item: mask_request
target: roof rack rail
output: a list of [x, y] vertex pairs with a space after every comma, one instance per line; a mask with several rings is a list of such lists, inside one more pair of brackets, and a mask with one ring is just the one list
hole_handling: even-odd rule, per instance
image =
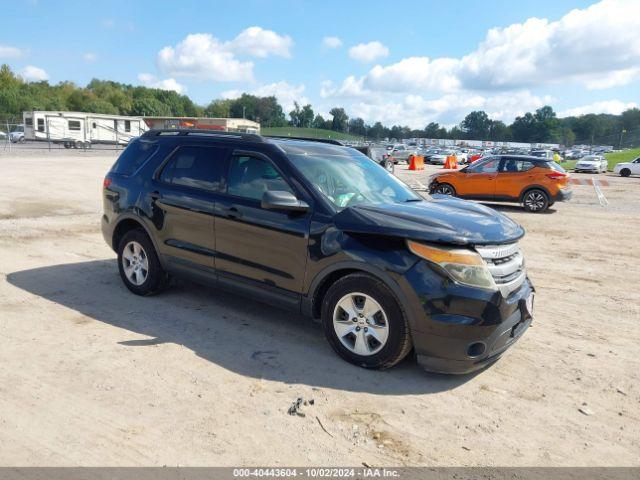
[[258, 134], [239, 132], [202, 129], [169, 128], [167, 129], [152, 129], [145, 132], [143, 136], [147, 137], [152, 136], [195, 136], [208, 137], [229, 138], [233, 138], [253, 141], [256, 142], [264, 142], [264, 138]]
[[344, 146], [344, 144], [338, 140], [306, 137], [291, 136], [271, 135], [264, 135], [263, 138], [272, 138], [290, 140], [298, 140], [316, 142]]

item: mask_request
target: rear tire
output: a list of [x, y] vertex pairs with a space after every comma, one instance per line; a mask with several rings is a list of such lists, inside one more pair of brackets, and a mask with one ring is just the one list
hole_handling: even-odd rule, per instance
[[126, 287], [134, 294], [143, 296], [152, 295], [159, 292], [167, 284], [168, 276], [161, 265], [154, 247], [146, 232], [140, 229], [134, 229], [124, 234], [118, 246], [118, 263], [120, 275]]
[[620, 171], [620, 175], [623, 177], [629, 177], [631, 173], [630, 169], [626, 168], [624, 168]]
[[346, 361], [365, 368], [376, 369], [383, 369], [391, 367], [401, 361], [410, 352], [412, 345], [409, 326], [402, 309], [392, 292], [381, 280], [364, 273], [354, 273], [341, 278], [330, 287], [323, 299], [321, 313], [323, 328], [327, 340], [336, 353]]
[[523, 195], [523, 199], [522, 203], [525, 211], [533, 213], [540, 213], [545, 211], [549, 207], [550, 203], [548, 195], [543, 190], [537, 189], [533, 189], [528, 191]]

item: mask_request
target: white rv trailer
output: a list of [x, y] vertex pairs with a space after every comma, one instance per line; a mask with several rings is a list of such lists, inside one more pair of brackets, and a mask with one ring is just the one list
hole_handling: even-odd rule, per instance
[[125, 116], [77, 112], [54, 111], [32, 111], [23, 113], [24, 135], [26, 140], [49, 141], [53, 143], [62, 143], [67, 148], [85, 148], [97, 143], [110, 144], [126, 144], [133, 138], [141, 135], [147, 128], [142, 118]]

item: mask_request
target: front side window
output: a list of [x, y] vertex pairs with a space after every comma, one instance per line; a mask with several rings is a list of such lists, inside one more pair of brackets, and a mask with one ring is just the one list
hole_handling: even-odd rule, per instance
[[274, 167], [271, 163], [263, 159], [249, 156], [234, 156], [231, 161], [227, 182], [228, 186], [228, 194], [240, 197], [257, 200], [261, 200], [265, 191], [285, 191], [295, 194], [291, 188]]
[[497, 172], [500, 161], [499, 158], [490, 158], [483, 161], [477, 162], [468, 167], [467, 171], [470, 173], [493, 173]]
[[319, 150], [306, 152], [292, 151], [286, 153], [288, 157], [302, 173], [310, 184], [322, 194], [339, 210], [350, 206], [361, 205], [391, 204], [423, 200], [416, 193], [378, 164], [356, 150], [349, 150], [342, 148], [325, 151]]
[[214, 147], [185, 146], [179, 148], [172, 156], [165, 166], [160, 176], [161, 182], [177, 185], [208, 190], [217, 190], [220, 188], [225, 159], [228, 151], [227, 149]]
[[68, 123], [68, 129], [72, 131], [80, 131], [81, 129], [81, 125], [80, 121], [74, 120], [69, 120]]

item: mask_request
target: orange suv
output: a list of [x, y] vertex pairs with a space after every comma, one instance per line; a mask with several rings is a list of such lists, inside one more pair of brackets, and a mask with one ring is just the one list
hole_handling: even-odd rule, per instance
[[479, 160], [459, 171], [448, 171], [433, 175], [430, 179], [429, 187], [430, 193], [451, 195], [463, 198], [480, 200], [522, 203], [525, 210], [531, 212], [543, 212], [557, 201], [568, 201], [571, 197], [569, 176], [561, 166], [549, 159], [529, 156], [490, 156]]

